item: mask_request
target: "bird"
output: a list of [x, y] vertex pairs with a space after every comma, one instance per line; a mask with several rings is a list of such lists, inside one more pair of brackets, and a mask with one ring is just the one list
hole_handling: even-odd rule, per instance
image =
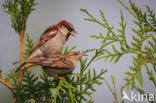
[[72, 72], [76, 66], [78, 60], [83, 56], [84, 56], [84, 54], [79, 52], [80, 51], [73, 51], [71, 52], [70, 52], [66, 54], [62, 55], [65, 57], [63, 58], [59, 56], [54, 54], [55, 55], [43, 56], [37, 57], [24, 60], [20, 67], [18, 69], [22, 68], [24, 64], [25, 65], [27, 63], [33, 63], [33, 67], [35, 65], [39, 65], [43, 66], [43, 70], [51, 77], [53, 77], [57, 79], [64, 80], [66, 79], [63, 77], [59, 77], [55, 75], [62, 74], [67, 74]]
[[47, 55], [58, 54], [60, 50], [61, 50], [65, 43], [68, 39], [70, 35], [75, 36], [76, 31], [75, 30], [74, 25], [69, 22], [65, 20], [62, 20], [56, 24], [53, 25], [47, 28], [42, 34], [39, 40], [33, 48], [32, 51], [31, 55], [28, 58], [28, 59], [39, 56]]
[[[40, 39], [38, 41], [32, 49], [32, 50], [29, 57], [26, 59], [30, 59], [40, 56], [44, 56], [49, 55], [58, 54], [63, 47], [65, 43], [68, 39], [70, 35], [75, 36], [76, 32], [74, 27], [73, 24], [65, 20], [62, 20], [56, 24], [53, 25], [48, 27], [41, 35]], [[13, 64], [16, 64], [21, 61], [16, 61], [18, 62], [14, 62]], [[59, 55], [60, 57], [62, 56], [60, 55]]]

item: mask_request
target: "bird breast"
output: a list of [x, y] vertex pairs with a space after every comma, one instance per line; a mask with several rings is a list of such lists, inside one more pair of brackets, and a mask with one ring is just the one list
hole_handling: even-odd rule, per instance
[[58, 32], [55, 37], [51, 38], [50, 40], [45, 43], [46, 44], [42, 46], [41, 49], [43, 52], [44, 53], [46, 54], [44, 55], [48, 54], [46, 55], [58, 54], [59, 52], [62, 48], [66, 40], [66, 37], [59, 32]]
[[65, 69], [66, 68], [62, 69], [59, 68], [58, 70], [58, 68], [46, 67], [44, 69], [46, 73], [50, 76], [52, 76], [54, 74], [65, 74], [70, 73], [75, 69], [71, 69], [67, 68]]

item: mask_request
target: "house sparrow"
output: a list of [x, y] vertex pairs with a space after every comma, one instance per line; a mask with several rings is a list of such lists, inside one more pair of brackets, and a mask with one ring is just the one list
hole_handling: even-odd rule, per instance
[[39, 41], [36, 44], [32, 50], [32, 52], [30, 56], [29, 55], [28, 59], [33, 58], [38, 56], [42, 56], [52, 54], [58, 54], [61, 49], [64, 45], [65, 43], [68, 39], [70, 35], [71, 35], [75, 36], [74, 32], [75, 32], [74, 26], [69, 22], [65, 20], [61, 20], [63, 21], [58, 22], [58, 24], [53, 25], [49, 27], [45, 30], [41, 36]]
[[75, 51], [71, 52], [62, 56], [64, 56], [64, 58], [59, 57], [61, 56], [55, 55], [49, 55], [48, 57], [46, 56], [47, 57], [44, 56], [36, 57], [24, 60], [22, 65], [18, 68], [18, 70], [23, 67], [24, 64], [27, 63], [33, 63], [33, 65], [39, 65], [43, 66], [44, 71], [50, 76], [56, 78], [56, 79], [65, 80], [64, 77], [57, 77], [56, 74], [64, 74], [71, 73], [74, 69], [77, 63], [78, 59], [80, 59], [83, 55], [83, 53], [78, 52]]
[[[44, 56], [49, 55], [58, 54], [60, 50], [61, 50], [65, 43], [68, 39], [70, 35], [75, 36], [76, 31], [75, 30], [73, 25], [69, 22], [65, 20], [63, 20], [59, 22], [58, 23], [51, 26], [46, 29], [42, 34], [38, 42], [37, 42], [33, 48], [31, 53], [29, 57], [27, 58], [29, 59], [34, 58], [40, 56]], [[17, 64], [19, 61], [15, 62], [12, 64]], [[61, 58], [61, 55], [60, 56]]]

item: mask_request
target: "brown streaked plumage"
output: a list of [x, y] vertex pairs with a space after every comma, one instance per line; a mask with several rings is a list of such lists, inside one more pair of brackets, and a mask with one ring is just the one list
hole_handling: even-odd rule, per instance
[[29, 59], [23, 61], [23, 63], [18, 69], [18, 70], [26, 63], [33, 63], [35, 65], [39, 65], [43, 66], [43, 68], [48, 75], [58, 79], [63, 79], [61, 76], [61, 78], [56, 76], [56, 74], [64, 74], [71, 73], [74, 69], [77, 63], [78, 59], [80, 59], [83, 55], [83, 54], [79, 52], [74, 51], [72, 52], [71, 52], [65, 55], [64, 56], [63, 54], [64, 58], [62, 58], [58, 55], [50, 55], [47, 57], [37, 57]]
[[38, 41], [34, 47], [30, 56], [29, 59], [37, 56], [49, 55], [54, 54], [58, 54], [69, 37], [71, 35], [75, 36], [74, 35], [73, 32], [75, 32], [75, 29], [73, 25], [69, 22], [65, 20], [61, 20], [63, 21], [58, 22], [58, 24], [53, 25], [49, 27], [45, 30], [41, 36], [39, 41]]

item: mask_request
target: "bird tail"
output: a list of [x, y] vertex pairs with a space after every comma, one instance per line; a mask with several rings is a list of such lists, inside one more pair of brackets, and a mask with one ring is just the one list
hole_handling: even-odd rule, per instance
[[[18, 72], [22, 66], [23, 67], [29, 60], [30, 59], [25, 59], [27, 60], [24, 60], [22, 64], [17, 68], [15, 72]], [[17, 62], [13, 62], [13, 66], [14, 65], [22, 63], [19, 61], [15, 61]]]
[[21, 68], [22, 67], [26, 64], [24, 63], [22, 64], [17, 68], [15, 72], [17, 73]]
[[14, 64], [12, 65], [20, 64], [20, 61], [16, 61], [12, 63]]
[[[25, 63], [31, 62], [33, 59], [27, 59], [23, 60], [22, 64]], [[13, 62], [13, 65], [20, 64], [21, 64], [21, 61], [17, 61]]]
[[[27, 63], [33, 63], [38, 62], [43, 59], [45, 58], [43, 57], [44, 58], [40, 57], [42, 58], [34, 58], [28, 59], [30, 58], [23, 60], [23, 63], [17, 68], [15, 72], [17, 72]], [[20, 61], [17, 61], [13, 63], [13, 65], [21, 63]]]

